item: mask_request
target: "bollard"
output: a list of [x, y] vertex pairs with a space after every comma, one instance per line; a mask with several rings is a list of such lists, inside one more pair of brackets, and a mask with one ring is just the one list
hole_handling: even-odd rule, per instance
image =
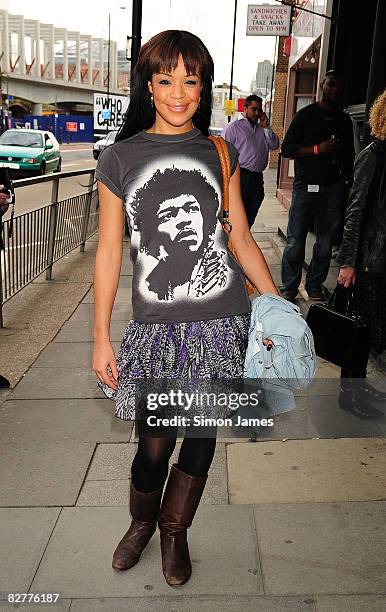
[[52, 204], [50, 210], [50, 222], [49, 226], [48, 247], [48, 266], [46, 272], [46, 280], [52, 280], [52, 268], [53, 264], [54, 252], [56, 233], [58, 210], [59, 177], [53, 181], [52, 189], [52, 193], [51, 200]]
[[67, 144], [70, 144], [70, 133], [67, 129], [66, 131], [66, 136]]
[[60, 127], [59, 130], [59, 143], [62, 144], [63, 144], [63, 127]]
[[86, 206], [85, 213], [83, 221], [81, 236], [80, 252], [84, 252], [85, 248], [85, 243], [87, 239], [87, 231], [89, 223], [90, 213], [91, 209], [92, 197], [94, 183], [94, 179], [95, 171], [91, 171], [89, 176], [88, 193], [87, 191]]

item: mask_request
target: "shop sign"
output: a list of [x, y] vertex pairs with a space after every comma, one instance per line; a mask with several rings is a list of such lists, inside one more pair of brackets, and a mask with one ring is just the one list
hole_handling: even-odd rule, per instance
[[256, 36], [288, 36], [290, 31], [291, 7], [282, 5], [276, 5], [272, 6], [266, 5], [248, 5], [247, 20], [247, 27], [246, 34]]

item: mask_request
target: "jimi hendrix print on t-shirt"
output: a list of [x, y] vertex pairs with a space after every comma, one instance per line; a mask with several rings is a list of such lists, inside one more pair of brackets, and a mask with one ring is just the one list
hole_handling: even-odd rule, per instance
[[[133, 319], [145, 322], [191, 321], [217, 318], [248, 312], [250, 307], [245, 288], [243, 274], [239, 266], [227, 249], [227, 237], [221, 224], [222, 213], [221, 202], [222, 178], [218, 156], [213, 144], [196, 129], [188, 133], [170, 136], [143, 132], [131, 138], [112, 145], [101, 154], [96, 173], [97, 178], [124, 202], [131, 233], [131, 258], [133, 265]], [[237, 152], [229, 145], [233, 172], [237, 162]]]

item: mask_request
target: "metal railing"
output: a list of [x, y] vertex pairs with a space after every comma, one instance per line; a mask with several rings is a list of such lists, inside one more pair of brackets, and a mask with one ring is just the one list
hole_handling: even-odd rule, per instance
[[[95, 168], [77, 171], [63, 172], [55, 174], [19, 180], [14, 182], [14, 189], [52, 181], [52, 189], [51, 204], [14, 217], [12, 234], [10, 237], [10, 219], [3, 222], [4, 250], [0, 251], [0, 327], [3, 327], [3, 305], [17, 293], [45, 271], [47, 280], [52, 280], [52, 268], [54, 263], [79, 246], [80, 252], [84, 252], [86, 240], [95, 233], [98, 227], [98, 201], [94, 178]], [[58, 201], [60, 180], [81, 175], [89, 175], [87, 192]]]

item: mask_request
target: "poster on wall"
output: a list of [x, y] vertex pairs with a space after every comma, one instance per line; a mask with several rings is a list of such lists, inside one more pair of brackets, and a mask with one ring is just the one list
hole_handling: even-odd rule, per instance
[[117, 129], [121, 126], [126, 111], [129, 103], [129, 97], [112, 95], [107, 96], [106, 94], [94, 93], [94, 130], [99, 131], [109, 131]]
[[290, 6], [278, 5], [271, 6], [267, 5], [248, 5], [246, 34], [250, 36], [288, 36], [290, 31], [291, 8]]

